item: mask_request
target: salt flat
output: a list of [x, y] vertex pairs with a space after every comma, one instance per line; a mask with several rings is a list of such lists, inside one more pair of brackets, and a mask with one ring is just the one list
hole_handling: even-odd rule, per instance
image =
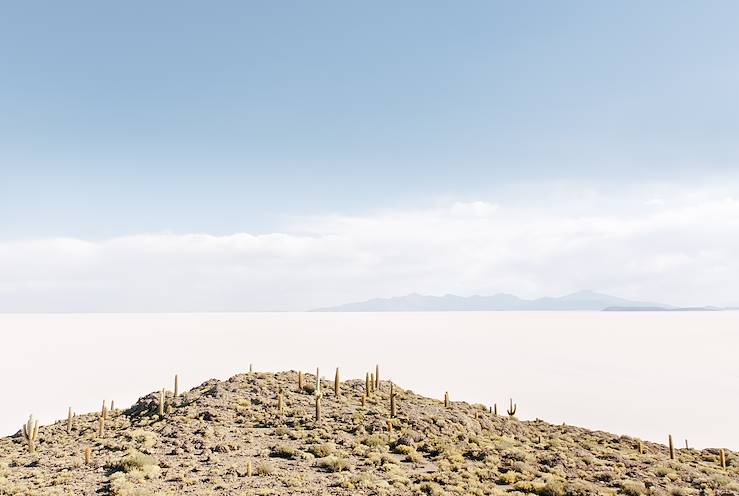
[[0, 436], [14, 433], [31, 412], [45, 423], [65, 416], [68, 405], [79, 412], [97, 410], [104, 399], [125, 407], [147, 392], [170, 386], [175, 372], [180, 374], [181, 386], [189, 388], [212, 377], [223, 378], [248, 369], [250, 362], [259, 371], [321, 368], [321, 374], [331, 378], [338, 365], [344, 378], [361, 377], [379, 362], [382, 376], [422, 394], [441, 398], [447, 389], [453, 399], [503, 406], [511, 396], [518, 405], [517, 417], [578, 425], [664, 442], [670, 432], [681, 446], [686, 437], [694, 447], [720, 446], [739, 450], [739, 428], [735, 425], [739, 407], [739, 312], [632, 313], [600, 312], [436, 312], [428, 313], [267, 313], [217, 314], [0, 314], [2, 353], [0, 360], [0, 385], [4, 392], [0, 417]]

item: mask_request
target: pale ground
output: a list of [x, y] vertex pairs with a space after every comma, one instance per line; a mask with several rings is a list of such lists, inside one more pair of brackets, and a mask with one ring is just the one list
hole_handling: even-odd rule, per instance
[[0, 383], [6, 399], [0, 412], [0, 435], [15, 433], [31, 412], [44, 423], [65, 417], [68, 405], [78, 412], [97, 411], [104, 398], [122, 407], [132, 404], [141, 393], [171, 386], [172, 374], [179, 373], [183, 390], [212, 377], [224, 379], [254, 364], [255, 370], [270, 371], [297, 369], [312, 371], [319, 365], [323, 376], [332, 379], [335, 366], [341, 366], [343, 378], [361, 377], [379, 361], [383, 375], [425, 395], [440, 398], [448, 389], [453, 399], [503, 406], [511, 395], [518, 404], [518, 417], [606, 430], [664, 443], [669, 432], [681, 447], [686, 437], [692, 446], [739, 448], [739, 430], [735, 421], [739, 408], [739, 366], [735, 357], [739, 344], [739, 312], [693, 313], [507, 312], [346, 314], [315, 313], [64, 315], [0, 315], [3, 352], [0, 359]]

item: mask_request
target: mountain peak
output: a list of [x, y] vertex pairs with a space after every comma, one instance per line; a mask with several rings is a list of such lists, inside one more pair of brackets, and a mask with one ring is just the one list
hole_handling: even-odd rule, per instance
[[350, 303], [333, 307], [318, 309], [314, 311], [358, 312], [407, 311], [493, 311], [582, 310], [598, 311], [613, 307], [671, 309], [671, 306], [659, 303], [634, 301], [589, 290], [583, 290], [558, 297], [545, 297], [532, 300], [523, 299], [513, 294], [501, 293], [490, 296], [475, 295], [467, 297], [449, 294], [440, 297], [415, 293], [404, 296], [385, 298], [377, 298], [361, 302]]

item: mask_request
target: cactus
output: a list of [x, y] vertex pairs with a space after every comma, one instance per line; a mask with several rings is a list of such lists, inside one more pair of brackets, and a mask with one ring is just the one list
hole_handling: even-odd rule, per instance
[[160, 392], [159, 401], [159, 416], [162, 417], [164, 416], [165, 408], [165, 391], [163, 388]]
[[393, 424], [391, 419], [387, 419], [386, 424], [387, 422], [388, 432], [391, 433], [393, 432]]
[[299, 392], [303, 390], [303, 384], [304, 380], [303, 373], [304, 372], [300, 371], [298, 373], [298, 388]]
[[689, 449], [689, 446], [688, 441], [689, 440], [685, 439], [685, 449]]
[[334, 393], [337, 398], [339, 396], [340, 378], [339, 368], [337, 366], [336, 370], [334, 382]]
[[90, 447], [86, 447], [84, 451], [84, 461], [85, 465], [90, 465], [92, 452]]
[[368, 397], [369, 397], [371, 393], [370, 380], [369, 373], [366, 373], [365, 385], [366, 395]]
[[252, 470], [252, 462], [253, 461], [249, 460], [247, 462], [247, 476], [250, 477], [251, 477], [253, 473]]
[[174, 386], [173, 397], [176, 398], [178, 397], [179, 391], [179, 381], [178, 374], [175, 374], [174, 379]]
[[390, 416], [391, 418], [395, 418], [396, 414], [396, 407], [395, 398], [396, 394], [394, 391], [394, 385], [391, 381], [390, 384]]
[[645, 453], [645, 449], [644, 445], [642, 441], [639, 441], [639, 447], [638, 445], [639, 454], [643, 454]]
[[104, 436], [105, 426], [105, 417], [102, 415], [100, 415], [98, 421], [98, 438], [102, 438]]
[[722, 448], [721, 447], [719, 456], [720, 460], [720, 465], [722, 469], [726, 469], [726, 463], [725, 450]]
[[320, 377], [319, 368], [316, 368], [316, 383], [315, 392], [316, 396], [320, 396], [321, 394], [321, 382]]
[[315, 400], [315, 417], [316, 423], [320, 422], [321, 418], [321, 397], [320, 395], [316, 395]]
[[68, 409], [68, 413], [66, 430], [67, 434], [70, 434], [72, 429], [73, 414], [72, 409], [70, 406]]
[[672, 460], [674, 460], [674, 449], [673, 440], [671, 435], [668, 435], [669, 453], [671, 461]]
[[23, 437], [27, 444], [28, 448], [28, 452], [32, 454], [35, 453], [35, 444], [37, 439], [38, 433], [38, 420], [34, 420], [32, 414], [25, 425], [23, 425], [22, 432]]
[[379, 392], [380, 386], [379, 366], [380, 365], [376, 365], [375, 370], [375, 390], [376, 388]]
[[253, 364], [250, 363], [249, 368], [249, 373], [253, 373]]
[[449, 396], [448, 392], [445, 392], [444, 399], [444, 405], [447, 409], [449, 406]]
[[511, 397], [510, 401], [510, 405], [508, 410], [507, 411], [508, 415], [512, 417], [513, 416], [515, 415], [517, 408], [517, 404], [514, 404]]
[[110, 408], [109, 412], [110, 410], [111, 415], [114, 415], [115, 413], [115, 404], [114, 400], [111, 400], [111, 404]]
[[278, 392], [278, 399], [277, 397], [278, 403], [278, 411], [279, 415], [283, 415], [284, 406], [283, 395], [281, 387]]
[[372, 393], [374, 393], [375, 387], [375, 380], [374, 373], [370, 373], [370, 388]]
[[102, 404], [101, 411], [101, 417], [105, 420], [107, 419], [107, 415], [108, 411], [107, 407], [107, 403], [104, 399]]
[[366, 406], [366, 402], [367, 398], [366, 394], [361, 396], [361, 406], [364, 407]]
[[493, 407], [493, 412], [494, 416], [497, 416], [498, 415], [497, 410], [497, 403], [495, 403]]

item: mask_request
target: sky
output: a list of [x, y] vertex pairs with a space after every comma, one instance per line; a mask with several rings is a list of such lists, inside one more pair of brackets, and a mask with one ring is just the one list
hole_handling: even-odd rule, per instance
[[737, 2], [372, 2], [132, 2], [114, 3], [31, 1], [5, 5], [0, 20], [0, 312], [298, 310], [411, 292], [470, 295], [510, 292], [529, 298], [590, 288], [631, 298], [685, 305], [739, 305], [739, 245], [739, 34]]

